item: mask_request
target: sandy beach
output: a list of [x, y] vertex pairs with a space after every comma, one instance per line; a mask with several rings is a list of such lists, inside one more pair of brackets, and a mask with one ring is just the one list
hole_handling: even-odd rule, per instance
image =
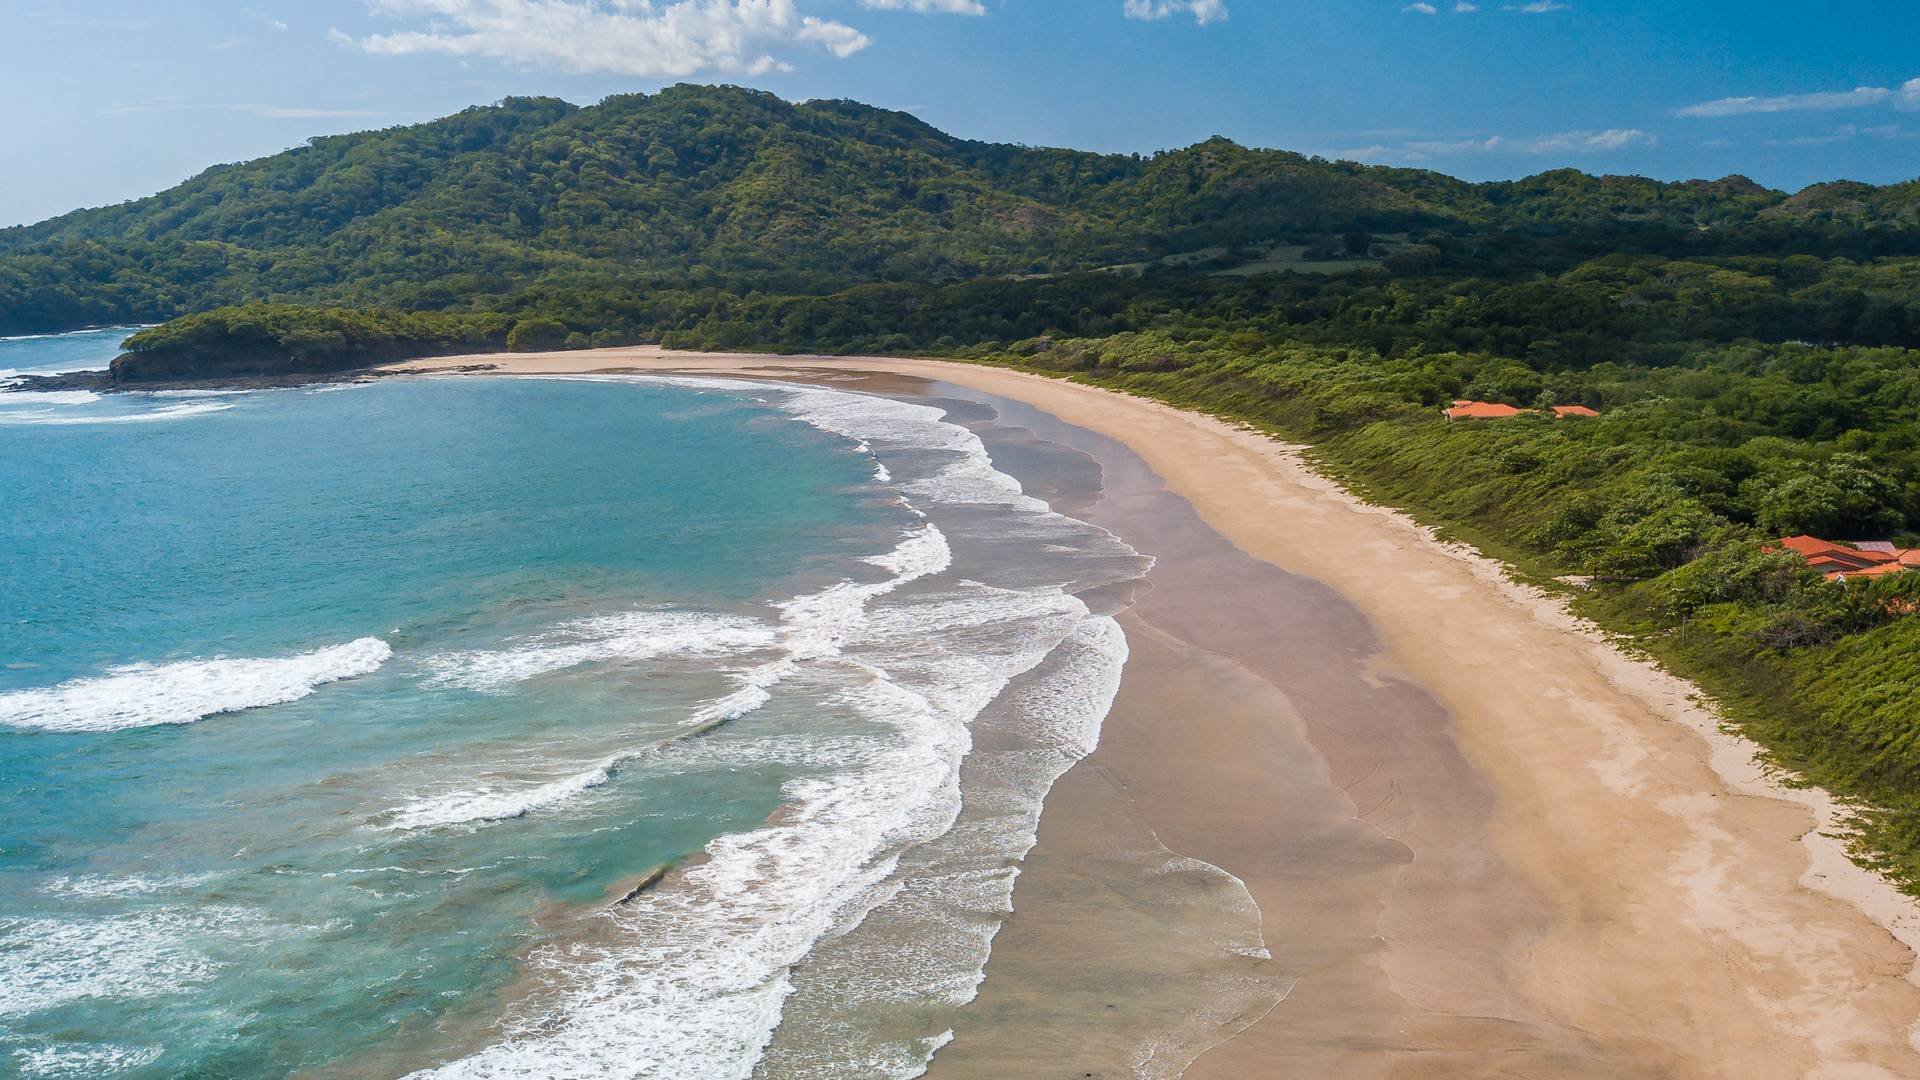
[[1186, 1077], [1920, 1077], [1914, 961], [1920, 918], [1913, 903], [1845, 859], [1829, 799], [1772, 783], [1681, 682], [1614, 648], [1552, 598], [1507, 580], [1496, 564], [1436, 538], [1402, 515], [1363, 504], [1304, 466], [1296, 447], [1155, 403], [1039, 376], [940, 361], [692, 354], [640, 348], [420, 360], [401, 369], [542, 374], [667, 370], [837, 381], [870, 373], [924, 380], [916, 394], [984, 402], [1000, 415], [983, 437], [1003, 468], [1034, 486], [1049, 470], [1020, 467], [1025, 438], [1097, 464], [1097, 489], [1040, 491], [1061, 510], [1108, 528], [1160, 562], [1123, 620], [1133, 655], [1099, 749], [1055, 787], [977, 1001], [963, 1012], [929, 1075], [936, 1078], [1160, 1075], [1139, 1065], [1133, 1033], [1167, 1011], [1207, 1000], [1241, 973], [1195, 969], [1153, 939], [1178, 914], [1135, 886], [1168, 858], [1195, 860], [1228, 874], [1196, 888], [1245, 887], [1272, 956], [1243, 975], [1286, 985], [1278, 1004], [1201, 1018], [1215, 1033]]

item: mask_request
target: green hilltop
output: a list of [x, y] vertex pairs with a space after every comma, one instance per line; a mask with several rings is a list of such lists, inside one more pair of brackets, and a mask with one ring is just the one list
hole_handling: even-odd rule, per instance
[[154, 321], [228, 304], [268, 301], [439, 309], [490, 306], [532, 287], [688, 287], [815, 294], [869, 282], [945, 282], [1134, 264], [1216, 248], [1240, 262], [1257, 263], [1254, 245], [1311, 246], [1319, 235], [1520, 232], [1638, 250], [1776, 250], [1790, 229], [1865, 247], [1870, 230], [1916, 225], [1914, 189], [1835, 185], [1790, 196], [1738, 179], [1674, 184], [1560, 171], [1510, 183], [1469, 184], [1431, 172], [1330, 162], [1281, 151], [1248, 149], [1221, 138], [1147, 158], [957, 140], [907, 115], [843, 101], [786, 102], [770, 94], [730, 87], [677, 86], [656, 94], [618, 96], [586, 108], [546, 98], [510, 99], [425, 124], [319, 139], [271, 158], [216, 167], [153, 197], [0, 231], [0, 334], [126, 321]]

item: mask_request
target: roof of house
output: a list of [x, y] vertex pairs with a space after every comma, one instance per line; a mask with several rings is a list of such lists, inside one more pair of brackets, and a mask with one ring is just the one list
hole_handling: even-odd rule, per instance
[[1818, 568], [1863, 569], [1877, 564], [1866, 560], [1850, 559], [1830, 553], [1822, 553], [1806, 557], [1807, 565]]
[[1585, 417], [1596, 417], [1600, 415], [1596, 410], [1580, 405], [1557, 405], [1552, 407], [1552, 410], [1557, 417], [1568, 417], [1572, 416]]
[[1522, 410], [1510, 405], [1481, 402], [1456, 402], [1455, 406], [1447, 411], [1449, 418], [1491, 419], [1506, 418], [1522, 414]]
[[1809, 558], [1825, 554], [1865, 555], [1865, 553], [1847, 545], [1825, 540], [1805, 534], [1784, 538], [1778, 541], [1778, 546]]
[[1904, 550], [1896, 548], [1891, 542], [1867, 541], [1856, 544], [1828, 541], [1804, 534], [1799, 536], [1783, 538], [1777, 542], [1777, 548], [1798, 553], [1811, 568], [1823, 571], [1829, 580], [1850, 575], [1874, 577], [1887, 574], [1920, 569], [1920, 549]]

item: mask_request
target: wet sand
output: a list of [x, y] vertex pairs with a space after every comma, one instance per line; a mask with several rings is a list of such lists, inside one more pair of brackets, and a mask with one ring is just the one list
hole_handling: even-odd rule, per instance
[[1183, 967], [1144, 943], [1179, 929], [1140, 886], [1159, 852], [1201, 861], [1238, 877], [1255, 900], [1272, 960], [1242, 959], [1248, 978], [1284, 974], [1284, 1000], [1206, 1019], [1218, 1036], [1187, 1077], [1920, 1076], [1912, 1034], [1920, 1003], [1913, 981], [1914, 905], [1844, 860], [1822, 795], [1774, 788], [1675, 680], [1621, 654], [1547, 598], [1505, 581], [1491, 563], [1435, 540], [1403, 517], [1362, 505], [1304, 467], [1290, 448], [1193, 414], [1090, 388], [1017, 373], [929, 361], [711, 356], [634, 349], [427, 361], [416, 369], [493, 362], [513, 371], [680, 370], [841, 379], [872, 371], [941, 381], [933, 391], [996, 404], [1001, 418], [982, 432], [998, 461], [1018, 477], [1024, 432], [1084, 454], [1100, 466], [1099, 493], [1064, 494], [1062, 510], [1109, 528], [1160, 561], [1125, 623], [1133, 655], [1099, 749], [1054, 788], [977, 1002], [961, 1012], [931, 1077], [1132, 1076], [1143, 1030], [1168, 1010], [1219, 997], [1235, 961]]

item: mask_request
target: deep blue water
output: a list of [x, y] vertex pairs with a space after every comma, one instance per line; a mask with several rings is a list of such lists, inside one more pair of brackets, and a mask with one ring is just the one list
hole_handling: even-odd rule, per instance
[[[31, 1076], [281, 1076], [328, 1066], [345, 1075], [394, 1075], [452, 1060], [457, 1075], [745, 1076], [790, 997], [783, 1054], [831, 1064], [841, 1042], [884, 1044], [909, 1076], [937, 1043], [937, 1017], [891, 1017], [886, 1035], [845, 1035], [846, 999], [807, 985], [793, 966], [852, 910], [886, 927], [885, 889], [928, 866], [963, 807], [960, 773], [973, 720], [1005, 684], [1070, 666], [1092, 691], [1061, 746], [1042, 746], [999, 843], [1017, 861], [1046, 783], [1089, 745], [1125, 652], [1115, 630], [1061, 590], [1140, 572], [1130, 552], [1009, 492], [958, 428], [840, 394], [794, 402], [752, 391], [582, 381], [482, 379], [195, 395], [0, 395], [0, 1053], [0, 1070]], [[0, 343], [0, 370], [46, 370], [111, 356], [119, 333]], [[705, 850], [707, 865], [625, 907], [609, 907], [645, 870]], [[1014, 519], [1067, 540], [1040, 562], [1000, 550]], [[956, 930], [955, 965], [984, 962], [984, 943]], [[830, 1036], [806, 1033], [809, 1008], [837, 1016]]]

